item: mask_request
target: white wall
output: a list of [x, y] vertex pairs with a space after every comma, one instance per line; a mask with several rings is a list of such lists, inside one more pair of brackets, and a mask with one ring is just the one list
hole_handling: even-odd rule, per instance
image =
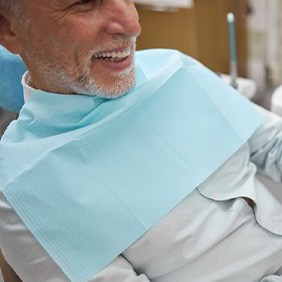
[[266, 83], [266, 68], [270, 69], [270, 74], [274, 84], [277, 85], [282, 83], [282, 69], [281, 65], [282, 59], [282, 53], [279, 47], [282, 41], [281, 26], [282, 15], [281, 17], [282, 0], [248, 0], [252, 11], [248, 18], [248, 34], [249, 52], [248, 71], [249, 77], [256, 81], [259, 90], [264, 90]]

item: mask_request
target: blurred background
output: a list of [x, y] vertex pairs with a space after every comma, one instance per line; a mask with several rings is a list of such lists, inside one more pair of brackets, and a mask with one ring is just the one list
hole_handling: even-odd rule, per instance
[[229, 35], [226, 17], [230, 11], [235, 15], [235, 26], [238, 73], [240, 77], [249, 78], [256, 83], [257, 89], [252, 99], [257, 103], [269, 108], [272, 94], [275, 88], [282, 83], [282, 52], [279, 47], [282, 42], [282, 0], [135, 0], [140, 17], [142, 32], [138, 42], [137, 49], [158, 48], [172, 48], [177, 49], [197, 59], [215, 72], [228, 74], [230, 65]]

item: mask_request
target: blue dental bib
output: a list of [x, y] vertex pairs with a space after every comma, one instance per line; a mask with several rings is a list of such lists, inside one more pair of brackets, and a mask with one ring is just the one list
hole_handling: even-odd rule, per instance
[[21, 110], [19, 119], [11, 124], [0, 142], [0, 188], [9, 202], [32, 233], [72, 282], [86, 282], [92, 278], [169, 212], [241, 147], [260, 125], [260, 120], [251, 103], [223, 82], [198, 62], [178, 52], [170, 50], [149, 50], [136, 53], [136, 59], [138, 84], [130, 93], [120, 98], [109, 100], [89, 96], [52, 94], [37, 89]]

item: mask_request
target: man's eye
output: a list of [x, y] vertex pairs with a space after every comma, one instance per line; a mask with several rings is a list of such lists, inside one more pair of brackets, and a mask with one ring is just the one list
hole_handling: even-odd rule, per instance
[[88, 4], [94, 4], [95, 1], [93, 0], [79, 0], [81, 1], [77, 1], [76, 4], [77, 5], [88, 5], [86, 4], [90, 5]]
[[98, 5], [101, 1], [102, 0], [78, 0], [80, 1], [76, 1], [73, 6], [93, 6], [93, 7]]
[[101, 4], [102, 0], [78, 0], [80, 1], [76, 1], [73, 5], [72, 3], [71, 8], [75, 8], [75, 9], [80, 11], [83, 10], [81, 11], [89, 10], [95, 8], [99, 5]]

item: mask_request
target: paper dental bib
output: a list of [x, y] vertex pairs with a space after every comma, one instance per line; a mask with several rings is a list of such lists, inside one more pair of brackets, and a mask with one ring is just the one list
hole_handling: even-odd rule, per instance
[[0, 187], [8, 200], [30, 230], [72, 282], [86, 282], [92, 278], [129, 246], [146, 232], [171, 210], [243, 145], [259, 125], [260, 121], [251, 104], [204, 67], [192, 59], [178, 52], [169, 50], [150, 50], [137, 52], [136, 59], [138, 82], [137, 87], [130, 93], [118, 99], [108, 100], [80, 95], [64, 95], [48, 93], [36, 90], [25, 105], [18, 120], [11, 125], [2, 140], [0, 150]]

